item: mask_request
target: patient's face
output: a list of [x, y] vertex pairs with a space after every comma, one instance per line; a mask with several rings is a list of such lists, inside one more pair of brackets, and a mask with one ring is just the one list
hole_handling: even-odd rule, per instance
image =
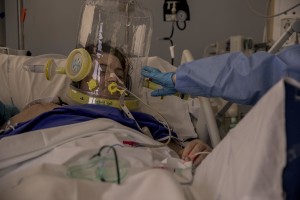
[[[108, 81], [113, 81], [118, 82], [118, 79], [122, 81], [124, 80], [124, 71], [119, 59], [115, 56], [111, 54], [103, 54], [98, 61], [102, 70], [105, 72], [105, 80]], [[113, 72], [117, 77], [111, 75]]]
[[90, 94], [92, 94], [96, 96], [102, 96], [107, 98], [112, 97], [118, 97], [119, 93], [110, 94], [109, 90], [108, 92], [108, 87], [112, 82], [116, 82], [119, 86], [120, 85], [124, 86], [124, 66], [122, 66], [120, 60], [115, 56], [111, 54], [107, 53], [103, 54], [98, 58], [93, 59], [93, 63], [94, 67], [91, 74], [82, 80], [80, 89], [87, 91]]

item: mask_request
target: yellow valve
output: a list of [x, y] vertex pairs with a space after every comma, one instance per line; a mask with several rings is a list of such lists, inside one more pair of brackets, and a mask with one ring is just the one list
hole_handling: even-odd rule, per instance
[[49, 59], [49, 61], [48, 59], [45, 65], [45, 70], [44, 72], [47, 80], [51, 80], [53, 77], [55, 73], [55, 70], [56, 66], [53, 59]]
[[98, 84], [97, 80], [93, 79], [91, 79], [91, 80], [87, 82], [88, 86], [90, 91], [94, 91], [98, 86]]
[[108, 85], [108, 89], [111, 95], [115, 93], [115, 92], [119, 92], [121, 95], [124, 91], [125, 93], [125, 90], [120, 89], [116, 86], [118, 86], [116, 82], [113, 82]]
[[57, 67], [56, 69], [56, 73], [59, 74], [65, 74], [65, 68], [63, 67]]
[[52, 59], [48, 59], [45, 65], [45, 70], [44, 72], [47, 80], [52, 80], [55, 75], [58, 74], [64, 74], [65, 72], [65, 68], [63, 67], [58, 67], [54, 61], [54, 59], [50, 58]]

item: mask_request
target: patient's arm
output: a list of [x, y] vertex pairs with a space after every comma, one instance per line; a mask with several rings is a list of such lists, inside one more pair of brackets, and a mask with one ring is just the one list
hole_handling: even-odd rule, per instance
[[[59, 106], [59, 105], [52, 103], [38, 103], [40, 104], [35, 104], [21, 111], [21, 112], [10, 118], [10, 124], [14, 125], [14, 124], [27, 121], [30, 120], [43, 113], [54, 109], [54, 108]], [[7, 126], [6, 125], [5, 123], [3, 127]]]

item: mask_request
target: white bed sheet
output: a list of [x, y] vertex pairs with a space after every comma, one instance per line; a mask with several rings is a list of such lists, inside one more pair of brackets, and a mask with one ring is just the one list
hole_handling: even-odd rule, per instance
[[[93, 154], [97, 153], [101, 146], [106, 145], [122, 144], [123, 140], [132, 140], [152, 144], [158, 143], [136, 131], [123, 126], [109, 119], [97, 119], [90, 121], [78, 124], [31, 132], [17, 136], [7, 137], [0, 141], [2, 145], [6, 150], [1, 152], [1, 168], [11, 166], [4, 171], [7, 173], [20, 163], [24, 163], [16, 169], [1, 179], [1, 199], [30, 199], [34, 198], [43, 199], [115, 199], [127, 197], [125, 199], [166, 199], [171, 195], [175, 197], [174, 199], [185, 199], [183, 190], [170, 172], [162, 169], [153, 169], [154, 164], [163, 160], [167, 157], [175, 157], [176, 154], [167, 147], [154, 149], [144, 148], [128, 148], [116, 147], [119, 159], [126, 159], [130, 164], [130, 168], [126, 177], [121, 186], [115, 184], [73, 179], [66, 176], [66, 166], [76, 162], [78, 160], [88, 160]], [[138, 190], [131, 190], [138, 187]], [[23, 145], [24, 143], [33, 145]], [[159, 183], [152, 184], [158, 181]]]
[[[300, 88], [300, 83], [290, 79], [285, 79], [280, 82], [269, 91], [246, 116], [221, 142], [196, 170], [193, 185], [181, 185], [170, 171], [151, 168], [157, 161], [161, 161], [165, 158], [177, 157], [168, 147], [152, 149], [146, 148], [131, 148], [129, 156], [123, 152], [123, 158], [129, 159], [131, 164], [131, 170], [121, 185], [106, 183], [73, 179], [65, 176], [65, 166], [79, 159], [83, 159], [97, 152], [100, 146], [120, 143], [125, 139], [132, 139], [143, 142], [156, 143], [142, 134], [107, 119], [99, 119], [71, 126], [66, 126], [31, 132], [21, 135], [9, 137], [0, 140], [0, 161], [2, 170], [6, 175], [0, 178], [0, 193], [1, 199], [58, 199], [133, 199], [197, 199], [201, 200], [220, 199], [230, 200], [235, 199], [247, 200], [254, 199], [283, 199], [282, 180], [282, 172], [286, 161], [285, 120], [284, 116], [285, 108], [285, 96], [284, 85], [285, 81]], [[119, 152], [122, 158], [122, 151]]]

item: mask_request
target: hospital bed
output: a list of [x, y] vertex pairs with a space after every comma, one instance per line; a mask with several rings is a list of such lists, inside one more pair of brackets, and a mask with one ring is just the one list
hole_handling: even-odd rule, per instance
[[[107, 118], [101, 118], [85, 122], [33, 131], [18, 135], [6, 137], [0, 140], [0, 199], [134, 199], [252, 199], [283, 199], [282, 172], [286, 163], [286, 151], [285, 106], [285, 84], [300, 89], [300, 84], [293, 80], [284, 79], [273, 88], [219, 144], [217, 136], [213, 141], [217, 145], [198, 168], [192, 168], [190, 162], [183, 162], [174, 151], [167, 147], [154, 148], [125, 146], [122, 141], [131, 139], [145, 144], [158, 144], [158, 142], [139, 132]], [[32, 100], [64, 95], [69, 80], [64, 76], [56, 76], [52, 82], [46, 81], [43, 74], [35, 74], [24, 71], [22, 66], [30, 59], [34, 59], [38, 62], [44, 62], [43, 57], [33, 57], [17, 56], [0, 54], [0, 71], [1, 89], [0, 100], [6, 103], [15, 105], [20, 109], [24, 108]], [[212, 140], [206, 134], [200, 135], [208, 128], [210, 132], [217, 132], [213, 119], [210, 126], [206, 124], [210, 117], [214, 118], [209, 107], [207, 111], [203, 111], [203, 106], [208, 105], [207, 99], [190, 99], [186, 101], [174, 96], [167, 97], [163, 99], [151, 97], [149, 89], [143, 87], [141, 95], [144, 101], [157, 110], [164, 116], [172, 129], [182, 138], [198, 138]], [[84, 174], [87, 165], [91, 164], [90, 157], [96, 154], [101, 147], [113, 146], [119, 160], [119, 185], [111, 169], [115, 169], [113, 150], [109, 148], [103, 150], [106, 154], [97, 161], [102, 177], [86, 179], [77, 174]], [[170, 64], [157, 57], [145, 58], [144, 63], [151, 66], [157, 66], [163, 70], [174, 70]], [[192, 56], [187, 53], [184, 59], [191, 60]], [[66, 60], [59, 58], [56, 62], [63, 64]], [[146, 108], [141, 111], [156, 115]], [[79, 173], [71, 173], [75, 168]], [[99, 160], [107, 160], [104, 164]], [[273, 105], [269, 104], [271, 98]]]

